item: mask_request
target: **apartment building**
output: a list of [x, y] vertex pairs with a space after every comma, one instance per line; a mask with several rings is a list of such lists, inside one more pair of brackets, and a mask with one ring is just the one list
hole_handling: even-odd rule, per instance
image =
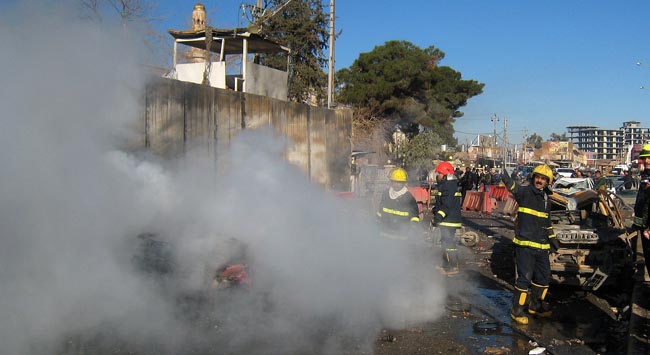
[[639, 146], [650, 141], [650, 128], [641, 127], [639, 121], [627, 121], [618, 129], [606, 129], [594, 126], [571, 126], [567, 127], [570, 140], [574, 143], [577, 148], [585, 152], [588, 165], [596, 165], [605, 162], [627, 162], [635, 158], [631, 153], [634, 147]]
[[640, 122], [636, 121], [630, 121], [626, 122], [623, 122], [623, 127], [620, 128], [623, 130], [624, 140], [624, 145], [627, 147], [634, 145], [640, 145], [644, 144], [650, 140], [650, 128], [646, 128], [640, 127]]

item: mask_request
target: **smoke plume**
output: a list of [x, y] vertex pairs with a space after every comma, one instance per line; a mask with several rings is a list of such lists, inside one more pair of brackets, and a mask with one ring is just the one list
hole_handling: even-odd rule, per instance
[[[124, 28], [77, 20], [73, 8], [61, 5], [40, 7], [26, 5], [0, 14], [0, 38], [4, 45], [0, 65], [5, 68], [0, 93], [0, 197], [0, 352], [4, 354], [44, 354], [86, 351], [93, 354], [109, 348], [113, 353], [340, 353], [347, 349], [369, 348], [381, 327], [404, 327], [439, 315], [444, 291], [424, 260], [434, 257], [426, 246], [405, 244], [381, 239], [371, 214], [362, 202], [343, 201], [309, 182], [303, 173], [282, 159], [283, 146], [292, 142], [278, 140], [267, 130], [242, 132], [231, 147], [228, 167], [215, 173], [213, 162], [196, 159], [168, 161], [122, 148], [137, 138], [145, 80], [135, 35]], [[251, 285], [241, 290], [219, 290], [210, 287], [217, 268], [234, 261], [248, 263]], [[163, 257], [163, 269], [144, 270], [136, 261], [149, 241]], [[33, 24], [24, 26], [25, 17]]]

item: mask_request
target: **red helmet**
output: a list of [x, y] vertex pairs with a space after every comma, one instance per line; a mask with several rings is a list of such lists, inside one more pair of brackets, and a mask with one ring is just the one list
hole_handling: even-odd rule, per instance
[[436, 167], [435, 171], [442, 174], [446, 175], [450, 174], [454, 174], [454, 169], [451, 163], [447, 162], [448, 161], [444, 161], [440, 163]]

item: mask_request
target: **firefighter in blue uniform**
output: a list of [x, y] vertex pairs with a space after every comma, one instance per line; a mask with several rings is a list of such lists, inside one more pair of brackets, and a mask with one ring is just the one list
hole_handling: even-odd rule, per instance
[[461, 218], [461, 194], [458, 181], [454, 172], [453, 166], [448, 162], [440, 162], [435, 169], [436, 174], [438, 195], [436, 199], [436, 203], [433, 209], [433, 216], [432, 225], [438, 227], [441, 233], [441, 242], [443, 253], [443, 272], [449, 275], [459, 273], [459, 260], [457, 244], [455, 236], [456, 230], [462, 227]]
[[377, 215], [385, 231], [389, 233], [393, 237], [398, 237], [401, 239], [407, 239], [407, 236], [403, 234], [409, 230], [414, 230], [414, 228], [408, 228], [418, 226], [420, 221], [417, 202], [406, 186], [408, 178], [407, 172], [401, 168], [395, 168], [390, 171], [389, 176], [390, 184], [389, 188], [382, 196]]
[[530, 185], [522, 186], [512, 180], [507, 173], [502, 174], [502, 178], [507, 187], [513, 194], [519, 206], [514, 236], [516, 273], [515, 287], [511, 312], [511, 318], [516, 322], [522, 324], [528, 324], [528, 318], [525, 313], [526, 305], [528, 305], [528, 313], [536, 316], [547, 317], [551, 316], [551, 312], [544, 300], [548, 290], [550, 278], [550, 270], [549, 251], [555, 251], [560, 247], [554, 234], [550, 217], [551, 205], [548, 195], [552, 194], [549, 187], [553, 180], [553, 172], [547, 165], [541, 164], [532, 171]]

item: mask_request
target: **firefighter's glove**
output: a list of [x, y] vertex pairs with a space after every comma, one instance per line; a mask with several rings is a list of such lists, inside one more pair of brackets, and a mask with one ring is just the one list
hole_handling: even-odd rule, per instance
[[549, 239], [550, 246], [551, 248], [551, 252], [556, 253], [560, 247], [559, 241], [558, 241], [556, 237], [554, 237]]

